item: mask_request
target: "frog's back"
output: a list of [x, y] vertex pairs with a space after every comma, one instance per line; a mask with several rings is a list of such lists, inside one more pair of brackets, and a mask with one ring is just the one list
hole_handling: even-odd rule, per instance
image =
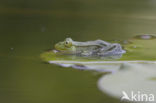
[[106, 56], [104, 57], [108, 56], [121, 55], [126, 52], [125, 51], [125, 50], [122, 49], [121, 45], [117, 43], [112, 43], [114, 44], [110, 44], [106, 46], [104, 45], [105, 46], [99, 45], [93, 45], [81, 46], [77, 46], [76, 49], [76, 54], [78, 54], [84, 56]]
[[92, 52], [93, 53], [98, 52], [101, 48], [102, 50], [102, 47], [94, 45], [95, 46], [91, 45], [87, 45], [89, 46], [76, 46], [76, 53], [84, 53], [82, 52], [88, 53], [86, 52], [91, 53]]

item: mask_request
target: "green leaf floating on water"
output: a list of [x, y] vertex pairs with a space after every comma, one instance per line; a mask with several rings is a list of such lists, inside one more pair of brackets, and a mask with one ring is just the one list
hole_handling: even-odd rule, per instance
[[[46, 62], [59, 65], [59, 66], [66, 67], [70, 67], [78, 69], [90, 70], [94, 70], [102, 72], [114, 72], [103, 76], [98, 82], [98, 86], [101, 91], [119, 99], [126, 94], [126, 96], [129, 96], [130, 101], [132, 98], [130, 97], [132, 92], [136, 94], [137, 95], [133, 101], [141, 101], [141, 103], [149, 103], [149, 99], [152, 100], [151, 94], [155, 96], [156, 96], [156, 45], [155, 47], [156, 41], [156, 37], [153, 35], [140, 35], [120, 43], [126, 51], [126, 53], [121, 56], [113, 57], [105, 57], [101, 58], [95, 57], [83, 57], [72, 55], [63, 55], [59, 53], [54, 50], [51, 50], [41, 54], [41, 58]], [[139, 99], [137, 99], [144, 95], [145, 93], [147, 98], [142, 98], [143, 100]]]
[[126, 53], [120, 56], [106, 57], [101, 58], [97, 57], [82, 57], [74, 55], [64, 55], [59, 53], [54, 50], [51, 50], [41, 54], [41, 58], [46, 62], [56, 64], [65, 67], [71, 67], [79, 69], [85, 69], [89, 70], [89, 69], [93, 70], [108, 71], [115, 71], [119, 69], [120, 68], [120, 64], [125, 63], [156, 63], [156, 45], [155, 47], [156, 41], [156, 37], [153, 35], [140, 35], [127, 40], [120, 43], [126, 51]]
[[124, 48], [127, 52], [120, 60], [156, 60], [156, 37], [151, 35], [140, 35], [128, 40], [127, 42], [128, 42], [127, 44], [123, 44]]

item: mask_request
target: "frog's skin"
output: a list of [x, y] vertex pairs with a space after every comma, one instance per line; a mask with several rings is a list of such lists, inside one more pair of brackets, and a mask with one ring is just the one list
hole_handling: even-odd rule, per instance
[[120, 55], [126, 52], [124, 50], [123, 51], [121, 45], [117, 43], [109, 43], [105, 41], [101, 40], [90, 41], [84, 42], [80, 42], [74, 41], [70, 38], [66, 38], [63, 42], [60, 42], [55, 45], [55, 49], [60, 52], [64, 54], [71, 54], [75, 55], [88, 56], [94, 56], [92, 55], [96, 56], [94, 55], [99, 56], [107, 56], [116, 55]]

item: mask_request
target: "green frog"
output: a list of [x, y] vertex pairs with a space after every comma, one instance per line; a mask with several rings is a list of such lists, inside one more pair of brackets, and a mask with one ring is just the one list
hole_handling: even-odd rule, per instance
[[55, 49], [59, 52], [63, 54], [79, 55], [82, 56], [108, 56], [117, 55], [121, 55], [126, 52], [126, 51], [122, 49], [121, 45], [117, 43], [111, 43], [101, 40], [90, 41], [84, 42], [73, 41], [71, 38], [67, 38], [62, 42], [60, 42], [55, 45]]

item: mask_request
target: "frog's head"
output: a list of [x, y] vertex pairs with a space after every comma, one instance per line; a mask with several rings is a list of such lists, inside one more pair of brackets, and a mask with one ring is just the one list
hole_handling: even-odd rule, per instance
[[66, 53], [74, 53], [76, 50], [75, 46], [72, 45], [73, 41], [71, 38], [67, 38], [62, 42], [58, 42], [60, 43], [55, 44], [55, 49], [61, 52]]

